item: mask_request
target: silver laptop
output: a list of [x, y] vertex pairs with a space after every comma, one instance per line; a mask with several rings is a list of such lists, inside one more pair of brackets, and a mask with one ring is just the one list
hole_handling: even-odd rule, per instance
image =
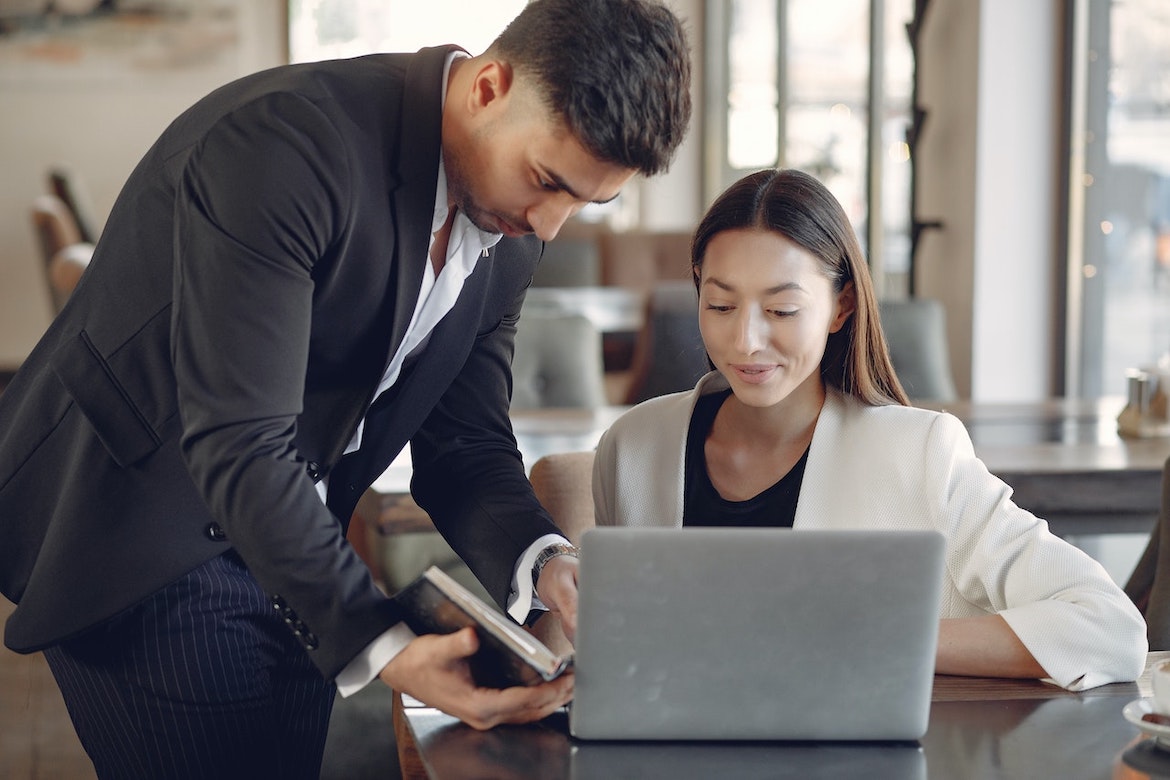
[[943, 570], [943, 537], [934, 531], [819, 531], [786, 529], [714, 528], [665, 529], [597, 528], [583, 534], [579, 576], [580, 600], [575, 652], [575, 695], [569, 709], [570, 733], [581, 740], [918, 740], [926, 732], [932, 687]]

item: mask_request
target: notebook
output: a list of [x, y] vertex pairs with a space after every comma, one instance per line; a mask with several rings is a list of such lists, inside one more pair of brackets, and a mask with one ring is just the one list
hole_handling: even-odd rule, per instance
[[830, 531], [742, 528], [604, 528], [584, 532], [580, 563], [575, 695], [569, 709], [570, 734], [581, 740], [918, 740], [925, 734], [929, 714], [943, 572], [943, 537], [934, 531]]

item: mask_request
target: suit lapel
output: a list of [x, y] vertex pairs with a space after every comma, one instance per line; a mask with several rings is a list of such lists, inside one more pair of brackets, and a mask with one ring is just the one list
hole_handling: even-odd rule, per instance
[[827, 388], [825, 401], [815, 427], [800, 491], [794, 522], [795, 528], [817, 528], [832, 527], [840, 521], [851, 523], [855, 509], [852, 505], [857, 494], [852, 482], [854, 476], [843, 467], [841, 454], [862, 446], [860, 442], [845, 440], [845, 404], [839, 393]]
[[393, 320], [387, 362], [401, 344], [416, 306], [425, 264], [427, 259], [436, 190], [438, 166], [441, 152], [442, 79], [446, 56], [458, 47], [424, 48], [412, 58], [406, 72], [402, 106], [399, 115], [401, 141], [396, 162], [398, 181], [392, 196], [396, 240], [395, 253], [396, 278]]
[[366, 426], [361, 449], [343, 457], [331, 475], [328, 506], [336, 512], [342, 512], [350, 492], [333, 488], [334, 484], [351, 484], [362, 488], [372, 483], [399, 453], [425, 420], [467, 358], [474, 344], [474, 338], [467, 338], [467, 334], [476, 332], [486, 299], [481, 290], [487, 283], [487, 265], [482, 263], [468, 279], [456, 305], [438, 324], [431, 334], [429, 345], [419, 355], [416, 363], [396, 381], [394, 386], [380, 396], [365, 414]]

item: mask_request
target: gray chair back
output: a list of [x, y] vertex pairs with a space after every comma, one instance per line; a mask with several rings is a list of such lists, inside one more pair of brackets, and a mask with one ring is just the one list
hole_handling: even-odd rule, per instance
[[600, 252], [596, 241], [590, 238], [560, 237], [547, 243], [538, 266], [533, 275], [532, 285], [536, 287], [560, 287], [593, 286], [600, 284]]
[[655, 284], [647, 299], [645, 321], [634, 348], [631, 371], [632, 376], [626, 401], [631, 404], [662, 395], [690, 389], [711, 368], [698, 326], [698, 300], [693, 281], [688, 280], [662, 281]]
[[560, 314], [529, 311], [523, 313], [518, 324], [512, 368], [513, 382], [512, 409], [554, 407], [594, 408], [605, 405], [606, 399], [601, 334], [585, 315], [564, 313]]
[[945, 312], [940, 302], [932, 299], [915, 298], [907, 300], [884, 300], [879, 302], [880, 317], [894, 369], [908, 396], [913, 400], [954, 401], [957, 395], [950, 364], [946, 336]]

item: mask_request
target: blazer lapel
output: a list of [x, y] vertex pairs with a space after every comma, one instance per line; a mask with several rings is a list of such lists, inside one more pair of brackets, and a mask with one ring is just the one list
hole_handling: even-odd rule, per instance
[[837, 519], [849, 520], [856, 476], [841, 464], [848, 459], [841, 455], [851, 448], [863, 446], [861, 442], [848, 442], [844, 441], [844, 401], [836, 391], [828, 388], [825, 401], [815, 427], [794, 520], [794, 528], [815, 528], [832, 527]]
[[417, 303], [424, 267], [427, 261], [436, 192], [437, 174], [441, 151], [442, 79], [446, 56], [459, 47], [448, 46], [421, 49], [411, 60], [406, 72], [402, 106], [399, 115], [401, 141], [396, 162], [398, 181], [393, 194], [393, 216], [396, 236], [395, 261], [397, 280], [394, 298], [394, 313], [387, 361], [402, 342]]
[[[481, 292], [487, 280], [487, 265], [481, 265], [467, 280], [455, 307], [441, 320], [431, 334], [429, 346], [421, 352], [415, 364], [399, 378], [395, 385], [378, 398], [366, 414], [366, 434], [360, 449], [342, 458], [338, 468], [344, 471], [345, 480], [362, 487], [371, 483], [399, 453], [425, 420], [467, 358], [474, 344], [474, 339], [465, 337], [469, 333], [475, 333], [482, 314], [485, 299]], [[343, 492], [338, 490], [338, 501], [344, 501]]]

